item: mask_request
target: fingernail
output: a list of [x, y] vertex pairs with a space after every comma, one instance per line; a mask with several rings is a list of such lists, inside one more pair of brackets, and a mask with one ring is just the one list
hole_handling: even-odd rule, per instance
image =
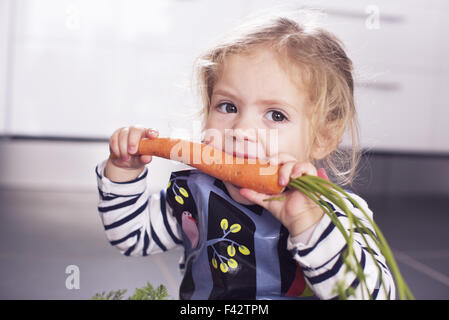
[[129, 153], [134, 153], [136, 151], [134, 146], [130, 146], [129, 149]]
[[279, 184], [282, 186], [286, 185], [285, 184], [285, 179], [284, 178], [280, 178], [279, 180]]

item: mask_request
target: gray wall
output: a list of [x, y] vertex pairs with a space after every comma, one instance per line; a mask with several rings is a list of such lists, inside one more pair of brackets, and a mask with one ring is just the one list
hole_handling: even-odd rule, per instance
[[359, 174], [353, 189], [363, 195], [372, 196], [416, 196], [421, 197], [438, 196], [449, 197], [449, 156], [432, 154], [428, 155], [413, 153], [374, 153], [366, 153], [359, 166]]

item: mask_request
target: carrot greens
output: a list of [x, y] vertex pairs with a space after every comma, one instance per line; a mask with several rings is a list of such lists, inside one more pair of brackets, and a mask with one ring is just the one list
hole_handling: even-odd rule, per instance
[[[399, 299], [415, 299], [401, 274], [393, 254], [383, 234], [380, 229], [371, 217], [350, 194], [338, 186], [327, 180], [320, 177], [305, 175], [289, 181], [288, 187], [299, 190], [306, 196], [316, 203], [330, 219], [341, 233], [347, 244], [346, 248], [343, 253], [343, 262], [346, 268], [345, 275], [352, 273], [360, 281], [361, 289], [362, 299], [367, 298], [372, 299], [367, 283], [365, 274], [354, 249], [354, 232], [359, 233], [363, 241], [362, 247], [367, 251], [374, 262], [378, 272], [379, 280], [386, 297], [388, 294], [383, 277], [382, 267], [376, 258], [373, 246], [377, 246], [383, 255], [393, 274], [398, 294]], [[335, 290], [340, 299], [346, 299], [354, 295], [355, 291], [351, 286], [346, 290], [345, 278], [336, 285]], [[350, 225], [345, 227], [328, 201], [338, 207], [346, 216]], [[348, 208], [347, 201], [362, 214], [357, 216]], [[281, 197], [274, 197], [263, 200], [265, 201], [282, 200]], [[370, 226], [375, 230], [370, 230]]]

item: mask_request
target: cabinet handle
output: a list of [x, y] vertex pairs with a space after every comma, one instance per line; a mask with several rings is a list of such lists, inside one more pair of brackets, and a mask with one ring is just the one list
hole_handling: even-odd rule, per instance
[[401, 86], [400, 83], [396, 82], [378, 81], [356, 81], [355, 84], [356, 87], [364, 88], [373, 90], [382, 91], [397, 91], [401, 90]]

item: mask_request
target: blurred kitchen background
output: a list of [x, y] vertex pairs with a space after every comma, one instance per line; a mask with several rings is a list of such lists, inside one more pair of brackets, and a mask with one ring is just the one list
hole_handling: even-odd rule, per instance
[[[353, 189], [367, 199], [398, 260], [401, 270], [417, 299], [449, 299], [449, 28], [449, 2], [444, 0], [400, 0], [290, 1], [256, 0], [246, 1], [168, 0], [0, 0], [0, 299], [88, 299], [98, 292], [127, 288], [129, 294], [149, 281], [154, 285], [165, 284], [172, 299], [177, 299], [181, 276], [177, 270], [180, 250], [143, 258], [124, 257], [108, 243], [96, 209], [98, 198], [94, 167], [108, 156], [108, 138], [115, 129], [134, 124], [157, 128], [162, 136], [186, 136], [192, 128], [194, 115], [200, 105], [191, 86], [194, 58], [224, 33], [241, 22], [245, 16], [280, 6], [289, 8], [314, 7], [323, 10], [319, 23], [341, 37], [355, 66], [356, 100], [360, 120], [362, 145], [366, 152], [360, 167], [361, 175]], [[149, 187], [156, 192], [166, 186], [171, 171], [184, 168], [172, 162], [155, 158], [149, 167]], [[70, 280], [79, 273], [79, 284]]]

